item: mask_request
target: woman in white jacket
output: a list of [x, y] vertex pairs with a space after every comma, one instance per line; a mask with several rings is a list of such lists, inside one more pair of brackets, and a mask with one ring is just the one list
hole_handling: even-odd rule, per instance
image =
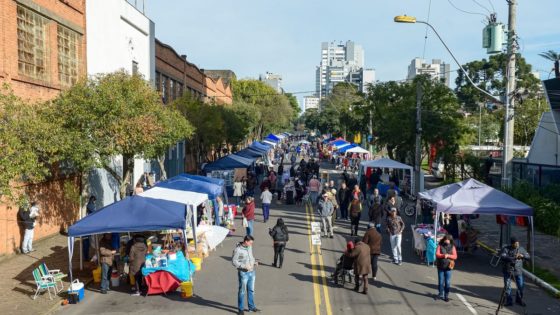
[[233, 189], [234, 190], [233, 195], [234, 196], [236, 200], [236, 204], [239, 205], [241, 204], [241, 198], [244, 194], [243, 182], [238, 178], [236, 178], [234, 182]]

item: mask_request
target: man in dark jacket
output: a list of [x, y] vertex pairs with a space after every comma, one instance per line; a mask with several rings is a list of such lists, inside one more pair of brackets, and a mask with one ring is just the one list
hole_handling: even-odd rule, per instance
[[520, 246], [519, 242], [515, 237], [511, 237], [511, 245], [506, 246], [501, 250], [500, 255], [503, 267], [504, 284], [506, 289], [507, 300], [505, 306], [511, 306], [513, 303], [511, 292], [511, 278], [513, 277], [516, 283], [517, 288], [516, 295], [516, 303], [522, 306], [527, 306], [523, 300], [524, 283], [523, 270], [523, 260], [530, 260], [530, 255], [524, 248]]
[[381, 249], [382, 235], [378, 232], [374, 223], [370, 222], [368, 225], [368, 229], [364, 235], [362, 241], [370, 247], [372, 274], [373, 279], [376, 280], [376, 276], [378, 269], [378, 258], [381, 253]]
[[273, 264], [275, 267], [282, 268], [283, 261], [284, 255], [284, 251], [286, 244], [289, 240], [289, 235], [288, 230], [282, 218], [278, 218], [277, 223], [273, 228], [269, 230], [269, 235], [273, 238], [274, 248], [274, 257]]
[[347, 187], [346, 183], [343, 182], [340, 188], [337, 193], [337, 202], [340, 208], [341, 216], [342, 220], [348, 220], [348, 210], [349, 204], [351, 200], [350, 199], [351, 192]]
[[35, 221], [39, 214], [39, 208], [36, 202], [32, 202], [29, 208], [25, 207], [20, 211], [19, 216], [25, 230], [21, 248], [21, 252], [24, 254], [30, 253], [30, 252], [34, 251], [32, 244], [34, 235], [34, 231]]

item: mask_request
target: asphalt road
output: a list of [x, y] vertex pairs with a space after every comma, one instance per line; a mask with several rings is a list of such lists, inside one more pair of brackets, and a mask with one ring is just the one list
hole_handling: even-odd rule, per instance
[[[335, 239], [324, 239], [320, 251], [315, 247], [314, 254], [310, 255], [310, 222], [314, 220], [311, 213], [302, 206], [272, 204], [271, 219], [266, 225], [262, 220], [261, 209], [257, 208], [257, 219], [255, 226], [254, 254], [261, 264], [257, 269], [256, 284], [256, 304], [263, 314], [357, 314], [494, 314], [503, 284], [499, 269], [489, 266], [490, 256], [482, 252], [472, 255], [460, 254], [452, 280], [452, 289], [448, 303], [434, 299], [437, 292], [437, 269], [423, 265], [412, 249], [411, 231], [408, 225], [403, 238], [403, 266], [397, 266], [391, 263], [388, 257], [390, 250], [388, 237], [384, 234], [382, 255], [379, 262], [380, 269], [375, 283], [370, 282], [369, 294], [365, 295], [354, 292], [350, 283], [345, 287], [335, 286], [329, 277], [349, 238], [349, 222], [336, 222]], [[61, 314], [172, 314], [177, 313], [200, 314], [233, 314], [237, 312], [237, 273], [231, 262], [231, 255], [236, 243], [242, 239], [241, 223], [238, 219], [238, 228], [234, 236], [228, 238], [204, 261], [202, 270], [196, 273], [194, 285], [195, 297], [188, 299], [182, 299], [179, 292], [159, 296], [139, 297], [130, 296], [127, 287], [118, 288], [105, 296], [95, 292], [95, 288], [86, 290], [86, 298], [81, 304], [62, 307], [57, 311]], [[560, 302], [532, 284], [527, 282], [526, 296], [527, 309], [517, 306], [505, 309], [501, 314], [560, 314]], [[282, 269], [272, 267], [273, 253], [272, 242], [268, 234], [268, 227], [272, 227], [279, 216], [284, 219], [290, 231], [290, 240], [285, 253], [284, 265]], [[366, 225], [364, 220], [360, 232], [362, 236]]]

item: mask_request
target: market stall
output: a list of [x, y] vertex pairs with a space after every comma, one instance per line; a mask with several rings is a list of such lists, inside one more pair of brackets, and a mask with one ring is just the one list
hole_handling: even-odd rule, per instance
[[[410, 184], [411, 192], [415, 193], [414, 192], [415, 185], [414, 184], [414, 176], [412, 176], [413, 167], [387, 158], [380, 158], [382, 159], [364, 161], [360, 163], [361, 166], [359, 172], [359, 176], [364, 175], [367, 177], [375, 168], [382, 169], [390, 169], [397, 170], [395, 169], [405, 170], [405, 178], [410, 178]], [[389, 189], [389, 183], [380, 183], [377, 188], [380, 190], [380, 193], [385, 192]], [[422, 184], [420, 190], [424, 189]], [[406, 174], [407, 170], [409, 174]], [[401, 186], [396, 188], [402, 188]]]
[[[474, 179], [468, 179], [463, 181], [447, 185], [419, 193], [420, 197], [431, 201], [436, 204], [436, 218], [442, 213], [449, 214], [467, 215], [478, 214], [495, 215], [518, 216], [527, 217], [530, 223], [531, 241], [531, 254], [532, 264], [534, 267], [534, 240], [533, 209], [529, 206], [519, 201], [507, 194]], [[435, 220], [434, 230], [437, 230], [438, 220]]]

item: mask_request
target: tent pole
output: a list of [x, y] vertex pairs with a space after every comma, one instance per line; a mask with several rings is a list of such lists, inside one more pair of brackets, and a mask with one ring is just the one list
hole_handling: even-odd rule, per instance
[[80, 269], [82, 272], [83, 268], [83, 239], [84, 238], [80, 237]]
[[531, 217], [531, 226], [532, 232], [531, 241], [532, 259], [532, 271], [534, 274], [535, 270], [535, 234], [533, 217]]
[[74, 282], [73, 281], [72, 263], [73, 249], [73, 237], [68, 237], [68, 249], [69, 269], [70, 283]]
[[198, 251], [196, 231], [196, 223], [198, 212], [197, 214], [198, 208], [199, 207], [195, 208], [192, 204], [191, 206], [192, 212], [191, 221], [193, 233], [193, 238], [195, 246], [195, 252], [198, 256]]

